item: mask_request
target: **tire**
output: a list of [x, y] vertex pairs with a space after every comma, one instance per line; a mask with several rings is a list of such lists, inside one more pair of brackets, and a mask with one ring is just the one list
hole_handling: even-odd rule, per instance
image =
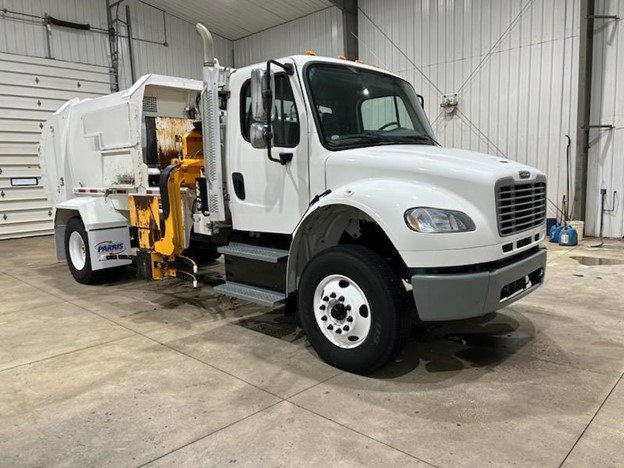
[[375, 252], [365, 247], [353, 245], [342, 245], [324, 250], [310, 261], [302, 273], [298, 294], [299, 317], [309, 342], [324, 361], [340, 369], [359, 374], [369, 374], [386, 364], [388, 360], [402, 350], [410, 331], [411, 313], [402, 281], [392, 268], [389, 262]]
[[75, 280], [82, 284], [93, 284], [108, 279], [121, 277], [126, 272], [127, 266], [122, 266], [101, 270], [93, 271], [89, 254], [89, 250], [88, 236], [83, 223], [80, 218], [74, 217], [69, 220], [66, 226], [65, 237], [65, 252], [68, 265], [71, 273]]

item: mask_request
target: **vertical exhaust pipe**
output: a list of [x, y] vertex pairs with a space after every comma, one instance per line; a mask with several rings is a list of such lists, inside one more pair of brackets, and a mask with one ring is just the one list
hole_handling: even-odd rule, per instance
[[203, 45], [203, 49], [204, 67], [214, 67], [214, 50], [213, 39], [211, 34], [207, 28], [201, 23], [197, 23], [196, 26], [197, 31], [200, 36], [202, 40]]
[[226, 221], [225, 219], [220, 132], [220, 111], [218, 97], [218, 89], [219, 69], [215, 67], [214, 46], [211, 32], [203, 25], [197, 22], [196, 29], [203, 42], [203, 58], [204, 62], [202, 71], [203, 81], [203, 88], [201, 96], [201, 110], [204, 168], [207, 183], [208, 197], [208, 206], [211, 223]]

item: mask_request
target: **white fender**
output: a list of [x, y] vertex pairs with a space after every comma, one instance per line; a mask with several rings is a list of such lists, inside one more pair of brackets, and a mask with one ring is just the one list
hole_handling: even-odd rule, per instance
[[[322, 208], [330, 206], [341, 206], [354, 208], [364, 213], [379, 225], [395, 247], [407, 265], [411, 267], [411, 252], [447, 249], [457, 240], [456, 236], [461, 235], [462, 247], [467, 248], [483, 245], [484, 240], [498, 234], [493, 231], [484, 236], [484, 230], [491, 230], [485, 213], [460, 196], [439, 186], [402, 180], [374, 179], [365, 179], [334, 189], [311, 207], [298, 224], [293, 235], [287, 270], [287, 288], [289, 292], [296, 289], [297, 275], [297, 260], [300, 255], [301, 241], [306, 222]], [[474, 232], [445, 234], [441, 233], [432, 234], [418, 233], [409, 228], [404, 219], [405, 211], [415, 207], [430, 207], [464, 211], [482, 229]], [[304, 261], [309, 259], [309, 254], [304, 252]], [[327, 229], [332, 229], [328, 224]]]
[[57, 260], [61, 261], [65, 259], [65, 234], [67, 221], [72, 217], [79, 216], [85, 226], [89, 241], [92, 270], [96, 270], [131, 264], [131, 260], [102, 260], [101, 256], [108, 253], [123, 254], [130, 254], [131, 250], [128, 220], [120, 212], [115, 210], [112, 200], [107, 197], [101, 196], [96, 197], [86, 196], [69, 199], [58, 204], [55, 208], [55, 241]]
[[88, 196], [69, 199], [56, 205], [55, 224], [65, 224], [67, 219], [63, 214], [65, 210], [74, 211], [78, 212], [84, 224], [87, 231], [117, 227], [128, 226], [128, 219], [115, 209], [112, 202], [108, 197], [100, 196], [93, 197]]

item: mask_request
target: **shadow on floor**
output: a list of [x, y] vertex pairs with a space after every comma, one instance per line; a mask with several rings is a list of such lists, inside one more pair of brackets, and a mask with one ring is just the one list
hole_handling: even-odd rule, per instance
[[[467, 369], [490, 369], [503, 362], [535, 338], [535, 330], [531, 321], [524, 316], [507, 308], [503, 313], [495, 313], [476, 319], [460, 322], [413, 327], [407, 345], [399, 357], [370, 377], [377, 379], [390, 379], [402, 382], [423, 382], [423, 373], [427, 382], [439, 382], [450, 378], [459, 371]], [[154, 314], [139, 308], [134, 313], [136, 320], [170, 322], [169, 314], [156, 312], [175, 311], [184, 306], [191, 306], [200, 315], [214, 315], [216, 319], [228, 316], [223, 308], [227, 301], [229, 310], [239, 308], [247, 303], [218, 295], [209, 288], [191, 289], [186, 282], [174, 281], [163, 283], [145, 283], [136, 279], [134, 271], [130, 270], [127, 275], [102, 287], [121, 287], [130, 291], [156, 291]], [[234, 324], [264, 335], [301, 346], [308, 346], [296, 314], [286, 314], [284, 306], [258, 313], [257, 309], [237, 320]], [[219, 269], [207, 268], [199, 278], [202, 284], [212, 286], [223, 282], [223, 276]]]
[[[511, 315], [495, 313], [473, 320], [425, 327], [421, 326], [413, 326], [409, 340], [403, 352], [399, 357], [371, 376], [378, 379], [389, 379], [410, 380], [409, 374], [420, 367], [435, 380], [445, 380], [446, 374], [470, 368], [491, 368], [503, 362], [523, 347], [534, 338], [535, 331], [532, 323], [525, 316], [509, 311]], [[251, 330], [279, 339], [293, 343], [305, 343], [305, 337], [295, 314], [286, 316], [282, 307], [260, 314], [239, 320], [235, 324]], [[516, 333], [521, 326], [523, 333]]]
[[[532, 322], [519, 314], [493, 313], [478, 319], [431, 326], [417, 326], [413, 327], [411, 336], [402, 354], [395, 360], [377, 372], [373, 377], [384, 379], [396, 379], [410, 381], [410, 373], [421, 365], [432, 380], [444, 380], [447, 374], [471, 368], [490, 369], [502, 363], [532, 340], [535, 334]], [[522, 333], [517, 332], [522, 327]]]
[[296, 314], [286, 314], [284, 307], [278, 307], [267, 312], [238, 320], [235, 324], [260, 333], [292, 343], [305, 343], [305, 336], [301, 328]]

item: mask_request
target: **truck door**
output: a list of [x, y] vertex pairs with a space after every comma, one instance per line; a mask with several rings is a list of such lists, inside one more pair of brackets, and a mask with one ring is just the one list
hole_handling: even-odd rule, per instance
[[[249, 141], [250, 126], [253, 121], [251, 114], [250, 70], [239, 74], [233, 74], [230, 86], [233, 93], [228, 120], [228, 188], [233, 227], [238, 230], [265, 232], [292, 233], [309, 204], [309, 190], [307, 136], [307, 120], [301, 88], [296, 73], [290, 77], [285, 73], [275, 73], [275, 99], [274, 116], [272, 121], [273, 141], [272, 155], [277, 158], [280, 153], [292, 153], [292, 160], [285, 165], [268, 160], [266, 149], [254, 149]], [[234, 95], [238, 89], [238, 100]]]

